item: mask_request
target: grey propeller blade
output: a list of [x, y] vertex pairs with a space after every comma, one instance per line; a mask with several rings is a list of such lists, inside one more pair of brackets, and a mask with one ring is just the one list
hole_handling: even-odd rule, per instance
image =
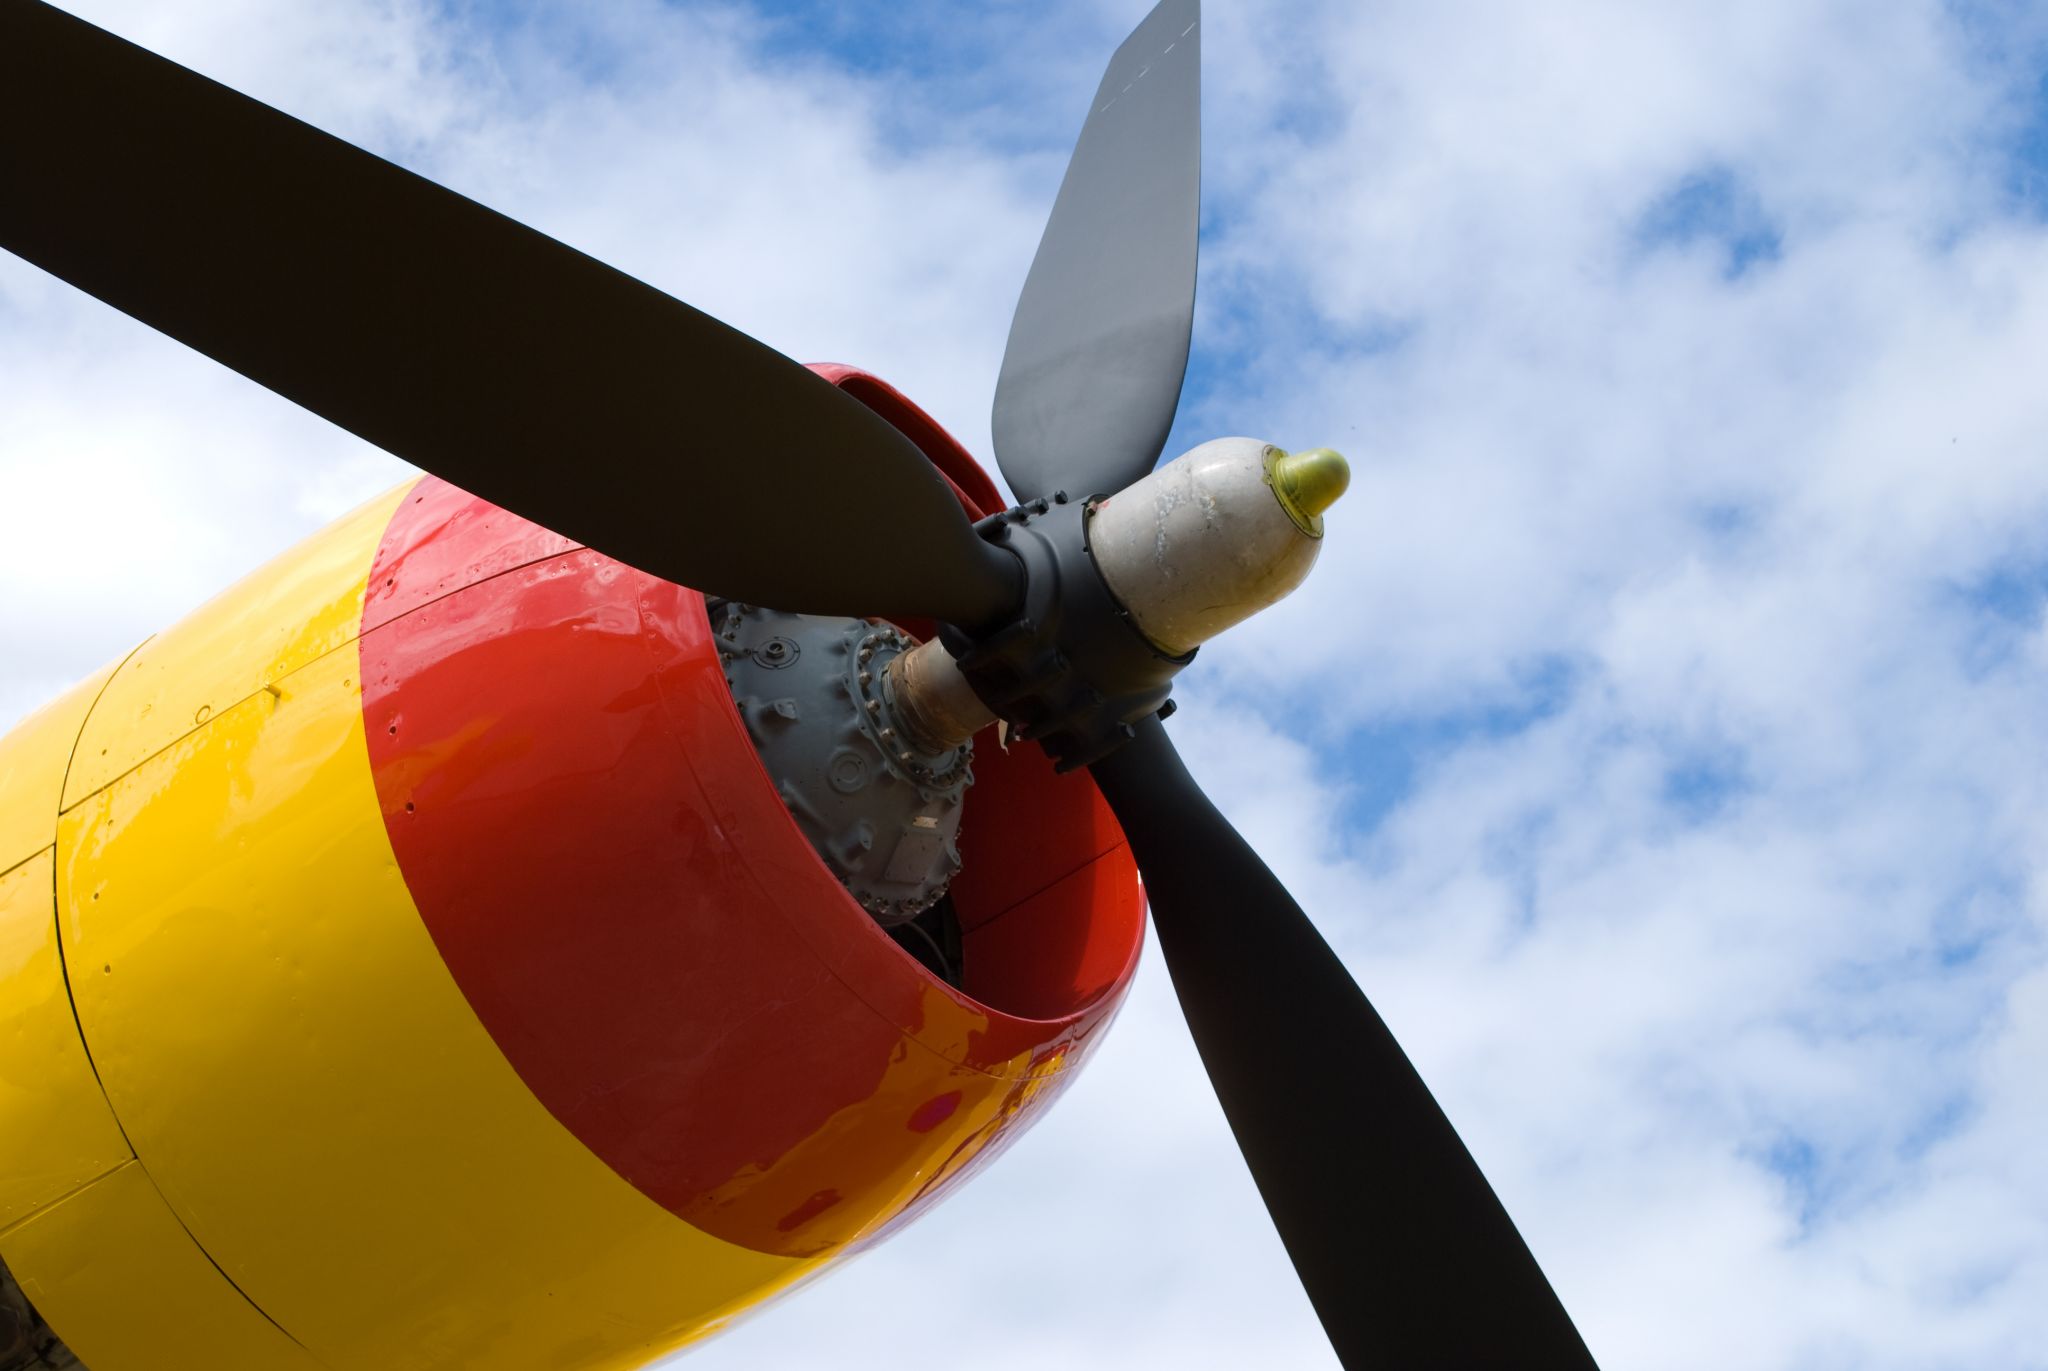
[[1192, 327], [1199, 217], [1200, 0], [1163, 0], [1115, 53], [1091, 106], [1013, 317], [992, 413], [996, 459], [1018, 499], [1027, 501], [1060, 489], [1077, 498], [1119, 490], [1152, 469], [1171, 427], [1183, 382]]

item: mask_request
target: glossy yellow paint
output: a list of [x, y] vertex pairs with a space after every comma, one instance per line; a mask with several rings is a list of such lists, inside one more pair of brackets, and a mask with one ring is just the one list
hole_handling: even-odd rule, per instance
[[0, 876], [0, 1232], [132, 1158], [132, 1154], [107, 1105], [78, 1034], [57, 948], [52, 853], [48, 849]]
[[[357, 652], [330, 652], [208, 720], [66, 813], [60, 826], [58, 894], [80, 1016], [114, 1108], [172, 1209], [250, 1299], [335, 1371], [463, 1366], [509, 1371], [637, 1367], [801, 1276], [809, 1264], [728, 1245], [677, 1219], [625, 1183], [558, 1124], [526, 1089], [467, 1006], [411, 902], [388, 841], [366, 757]], [[167, 633], [161, 660], [196, 660], [180, 629]], [[250, 662], [215, 667], [221, 679], [250, 679]], [[203, 640], [233, 648], [208, 622]], [[236, 622], [232, 604], [208, 611]]]
[[354, 641], [359, 632], [366, 575], [382, 532], [411, 486], [410, 482], [379, 497], [290, 549], [134, 652], [106, 686], [81, 735], [63, 795], [66, 809], [149, 757], [301, 667]]
[[58, 809], [67, 768], [89, 710], [119, 663], [108, 666], [37, 711], [0, 738], [0, 870], [5, 870], [52, 846]]
[[0, 1237], [0, 1253], [42, 1315], [92, 1371], [319, 1371], [320, 1365], [241, 1296], [187, 1234], [138, 1163], [131, 1162]]

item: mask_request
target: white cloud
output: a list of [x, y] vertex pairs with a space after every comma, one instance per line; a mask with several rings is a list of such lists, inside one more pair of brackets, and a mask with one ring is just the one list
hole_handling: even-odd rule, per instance
[[[2048, 675], [2048, 231], [2014, 196], [2008, 142], [2038, 96], [2048, 24], [2031, 6], [1777, 4], [1366, 7], [1311, 0], [1285, 8], [1210, 5], [1202, 419], [1216, 428], [1347, 447], [1359, 472], [1316, 576], [1288, 604], [1204, 651], [1175, 729], [1198, 772], [1344, 952], [1485, 1166], [1608, 1367], [2036, 1367], [2047, 1365], [2048, 1168], [2039, 1077], [2048, 1054], [2043, 908]], [[745, 11], [647, 3], [541, 9], [485, 33], [422, 4], [99, 3], [81, 13], [413, 165], [805, 356], [861, 361], [904, 385], [985, 453], [987, 393], [1073, 108], [1135, 4], [1041, 7], [930, 90], [818, 50], [791, 49]], [[1163, 973], [1150, 963], [1111, 1044], [1048, 1122], [973, 1186], [885, 1248], [699, 1353], [691, 1365], [840, 1364], [1308, 1366], [1330, 1362], [1186, 1045]], [[397, 465], [8, 260], [0, 260], [0, 712], [19, 713], [398, 473]], [[1655, 231], [1704, 177], [1775, 247], [1736, 272], [1716, 223]], [[906, 144], [903, 108], [947, 114]]]

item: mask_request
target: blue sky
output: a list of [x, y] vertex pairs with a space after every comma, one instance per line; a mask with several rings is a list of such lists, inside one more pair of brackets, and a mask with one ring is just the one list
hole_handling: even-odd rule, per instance
[[[1174, 447], [1232, 431], [1345, 449], [1358, 471], [1315, 576], [1287, 604], [1203, 650], [1172, 727], [1202, 778], [1345, 954], [1486, 1168], [1606, 1366], [2031, 1369], [2048, 1366], [2048, 1096], [2048, 716], [2048, 15], [2037, 4], [1743, 0], [1720, 5], [1209, 3], [1204, 254], [1194, 360]], [[506, 209], [804, 358], [860, 361], [903, 385], [980, 453], [1007, 319], [1089, 90], [1142, 3], [762, 5], [77, 0], [79, 12]], [[892, 1243], [694, 1356], [689, 1365], [1330, 1366], [1206, 1089], [1158, 966], [1149, 963], [1108, 1048], [1048, 1121], [975, 1185]], [[0, 713], [13, 718], [404, 471], [402, 467], [5, 261], [0, 266]]]

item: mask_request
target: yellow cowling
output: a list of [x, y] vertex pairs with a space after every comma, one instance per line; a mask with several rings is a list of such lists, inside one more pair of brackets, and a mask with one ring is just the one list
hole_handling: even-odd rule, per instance
[[356, 638], [373, 551], [404, 491], [396, 491], [290, 552], [0, 741], [0, 912], [0, 1255], [45, 1317], [92, 1371], [339, 1371], [483, 1365], [501, 1371], [636, 1367], [716, 1327], [817, 1264], [743, 1249], [701, 1232], [642, 1195], [569, 1134], [520, 1081], [458, 990], [415, 909], [391, 853], [366, 753]]

